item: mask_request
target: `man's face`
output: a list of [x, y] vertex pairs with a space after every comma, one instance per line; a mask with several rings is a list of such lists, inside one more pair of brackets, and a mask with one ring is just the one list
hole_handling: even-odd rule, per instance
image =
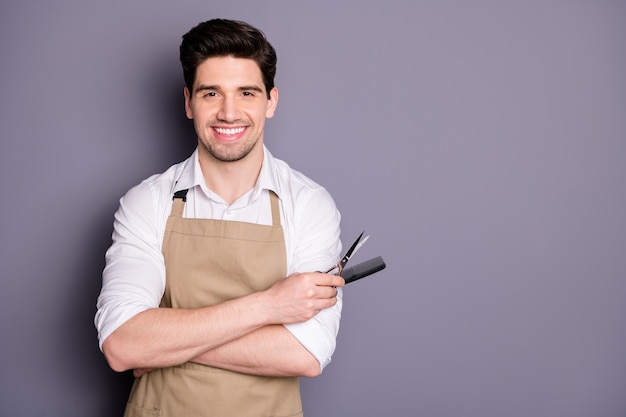
[[194, 120], [194, 124], [198, 137], [201, 154], [223, 162], [232, 162], [242, 160], [254, 149], [260, 150], [263, 140], [265, 119], [273, 116], [278, 99], [278, 92], [276, 88], [272, 89], [269, 99], [264, 85], [260, 69], [254, 60], [227, 56], [209, 58], [199, 65], [196, 71], [196, 78], [191, 92], [185, 87], [185, 105], [187, 118]]

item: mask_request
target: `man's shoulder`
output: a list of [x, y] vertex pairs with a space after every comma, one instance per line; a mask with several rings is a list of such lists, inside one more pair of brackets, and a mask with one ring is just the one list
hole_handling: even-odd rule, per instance
[[189, 160], [185, 160], [171, 166], [163, 172], [151, 175], [130, 189], [123, 198], [134, 201], [143, 200], [146, 202], [150, 201], [154, 204], [158, 205], [165, 199], [169, 199], [173, 193], [177, 183], [184, 175]]
[[190, 158], [170, 166], [167, 170], [150, 176], [142, 181], [140, 184], [146, 185], [152, 188], [163, 189], [167, 190], [168, 192], [174, 189], [176, 183], [185, 179], [191, 178], [192, 175], [191, 168], [193, 161], [191, 156]]
[[273, 163], [276, 177], [279, 183], [292, 189], [297, 188], [314, 191], [324, 189], [324, 187], [302, 172], [292, 167], [285, 161], [277, 158], [273, 158]]
[[184, 162], [183, 162], [172, 165], [166, 171], [159, 173], [154, 174], [144, 179], [139, 185], [146, 185], [150, 187], [161, 187], [166, 186], [172, 184], [176, 182]]
[[[326, 188], [302, 172], [293, 168], [283, 160], [275, 159], [274, 162], [275, 167], [274, 171], [277, 179], [278, 194], [283, 202], [288, 201], [290, 206], [296, 211], [308, 212], [312, 211], [318, 214], [328, 215], [328, 213], [336, 212], [337, 210], [333, 197]], [[306, 214], [305, 217], [310, 217], [314, 215]]]

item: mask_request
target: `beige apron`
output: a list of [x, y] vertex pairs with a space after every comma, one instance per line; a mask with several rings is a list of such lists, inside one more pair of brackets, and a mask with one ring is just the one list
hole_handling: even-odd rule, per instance
[[[272, 226], [230, 221], [182, 218], [186, 190], [175, 195], [171, 214], [167, 221], [163, 244], [166, 272], [166, 287], [160, 306], [167, 308], [196, 308], [215, 304], [268, 288], [286, 275], [286, 252], [277, 195], [270, 191]], [[302, 416], [302, 410], [298, 378], [253, 376], [188, 362], [178, 366], [154, 370], [135, 380], [126, 409], [125, 417], [159, 416], [164, 417], [257, 417]]]

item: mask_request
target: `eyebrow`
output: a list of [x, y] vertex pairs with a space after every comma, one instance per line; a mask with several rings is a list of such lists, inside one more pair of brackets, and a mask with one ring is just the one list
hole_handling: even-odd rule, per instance
[[[199, 92], [206, 91], [220, 91], [221, 89], [222, 88], [217, 85], [199, 85], [195, 90], [194, 94], [201, 93]], [[263, 89], [260, 87], [256, 85], [245, 85], [237, 88], [238, 91], [253, 91], [261, 93], [263, 93]]]

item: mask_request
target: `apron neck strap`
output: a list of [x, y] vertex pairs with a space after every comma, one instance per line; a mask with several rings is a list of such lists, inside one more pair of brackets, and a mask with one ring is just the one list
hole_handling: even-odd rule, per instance
[[272, 215], [272, 225], [274, 226], [278, 226], [281, 224], [280, 222], [279, 199], [277, 195], [274, 191], [270, 190], [269, 189]]
[[189, 189], [186, 189], [175, 192], [173, 198], [173, 205], [172, 209], [171, 216], [176, 217], [182, 217], [185, 201], [186, 203], [186, 196]]

